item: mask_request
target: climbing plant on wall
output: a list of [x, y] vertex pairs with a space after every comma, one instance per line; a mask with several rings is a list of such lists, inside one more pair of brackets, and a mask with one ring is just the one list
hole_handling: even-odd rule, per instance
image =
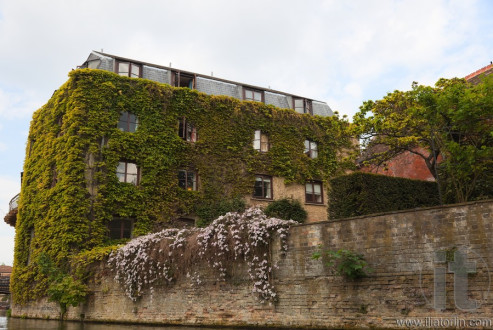
[[[48, 286], [47, 278], [40, 273], [36, 261], [41, 253], [45, 253], [60, 270], [70, 272], [70, 258], [94, 248], [110, 244], [107, 237], [107, 225], [116, 217], [134, 219], [134, 237], [159, 230], [168, 223], [182, 214], [189, 214], [204, 206], [250, 194], [254, 184], [254, 174], [259, 173], [283, 177], [286, 183], [303, 183], [307, 180], [315, 179], [325, 181], [342, 169], [339, 154], [350, 145], [346, 121], [337, 116], [322, 117], [299, 114], [290, 109], [282, 109], [256, 102], [243, 102], [229, 97], [206, 95], [187, 88], [177, 88], [147, 80], [122, 77], [112, 73], [98, 70], [83, 69], [71, 71], [69, 80], [57, 90], [47, 104], [34, 113], [29, 134], [16, 230], [15, 264], [12, 285], [13, 298], [18, 304], [44, 295]], [[140, 183], [136, 185], [119, 181], [115, 171], [120, 161], [136, 163], [140, 170]], [[186, 190], [179, 187], [177, 174], [180, 169], [188, 169], [197, 172], [199, 190]], [[255, 129], [268, 133], [272, 147], [266, 154], [253, 150], [252, 142]], [[178, 134], [179, 123], [184, 117], [196, 126], [198, 138], [196, 142], [185, 141]], [[121, 131], [117, 127], [121, 112], [133, 113], [138, 119], [136, 132]], [[318, 157], [313, 160], [303, 153], [305, 138], [318, 143]]]

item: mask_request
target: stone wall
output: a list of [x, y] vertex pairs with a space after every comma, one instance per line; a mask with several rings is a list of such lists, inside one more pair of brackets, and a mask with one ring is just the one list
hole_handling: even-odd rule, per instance
[[[282, 257], [278, 252], [278, 247], [273, 249], [272, 259], [280, 265], [273, 276], [279, 297], [278, 302], [272, 305], [259, 303], [251, 293], [251, 285], [246, 279], [244, 267], [236, 267], [227, 282], [218, 282], [209, 277], [201, 286], [194, 286], [185, 279], [169, 287], [156, 288], [135, 303], [126, 297], [107, 270], [102, 268], [92, 284], [94, 292], [84, 306], [69, 309], [68, 318], [77, 319], [83, 314], [86, 320], [97, 320], [170, 324], [303, 327], [323, 328], [359, 327], [404, 328], [396, 323], [400, 320], [423, 323], [428, 328], [438, 324], [467, 328], [472, 324], [463, 322], [486, 322], [488, 329], [493, 327], [489, 322], [493, 316], [493, 299], [490, 288], [489, 269], [493, 269], [493, 201], [486, 201], [422, 209], [297, 226], [291, 229], [288, 254]], [[331, 273], [321, 260], [312, 260], [311, 256], [320, 243], [331, 249], [349, 249], [364, 254], [373, 271], [369, 277], [356, 281], [350, 281]], [[438, 269], [446, 270], [447, 265], [453, 269], [453, 256], [455, 250], [462, 251], [467, 258], [464, 269], [476, 269], [467, 277], [468, 287], [466, 300], [480, 303], [469, 311], [462, 308], [454, 283], [454, 276], [459, 272], [446, 271], [446, 302], [444, 311], [433, 308], [435, 294], [433, 280]], [[55, 317], [58, 310], [54, 305], [43, 301], [27, 306], [13, 306], [13, 314], [17, 316], [42, 317]]]

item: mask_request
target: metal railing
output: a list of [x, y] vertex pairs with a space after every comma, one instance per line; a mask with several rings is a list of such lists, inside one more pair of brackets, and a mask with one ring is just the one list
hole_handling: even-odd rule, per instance
[[20, 194], [17, 194], [17, 195], [13, 197], [9, 203], [9, 212], [17, 208], [18, 208], [18, 202]]

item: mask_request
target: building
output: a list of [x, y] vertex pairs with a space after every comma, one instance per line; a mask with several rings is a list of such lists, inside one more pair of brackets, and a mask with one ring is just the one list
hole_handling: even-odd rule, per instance
[[242, 200], [248, 205], [267, 205], [278, 199], [288, 198], [300, 201], [308, 216], [308, 222], [327, 220], [327, 181], [338, 171], [341, 152], [351, 144], [351, 139], [345, 133], [346, 122], [331, 114], [330, 109], [325, 103], [289, 94], [213, 78], [93, 52], [79, 70], [72, 71], [67, 82], [56, 91], [46, 105], [34, 113], [29, 134], [16, 222], [16, 242], [12, 294], [17, 302], [28, 301], [42, 295], [42, 285], [36, 281], [37, 269], [34, 261], [44, 252], [60, 266], [67, 268], [67, 260], [81, 252], [168, 227], [185, 224], [202, 223], [216, 214], [232, 209], [236, 201]]

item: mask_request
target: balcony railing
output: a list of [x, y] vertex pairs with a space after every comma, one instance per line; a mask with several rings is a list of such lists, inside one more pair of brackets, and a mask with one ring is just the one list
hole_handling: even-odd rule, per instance
[[17, 195], [13, 197], [9, 203], [9, 212], [17, 208], [18, 208], [18, 202], [20, 194], [17, 194]]

